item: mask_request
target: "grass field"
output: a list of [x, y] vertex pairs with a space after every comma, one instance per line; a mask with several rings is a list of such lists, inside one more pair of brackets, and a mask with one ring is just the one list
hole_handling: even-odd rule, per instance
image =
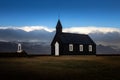
[[0, 58], [0, 80], [6, 80], [4, 79], [13, 80], [37, 80], [35, 79], [44, 80], [120, 80], [120, 56], [62, 56], [58, 57], [50, 56], [41, 56], [37, 57], [30, 57], [12, 58]]

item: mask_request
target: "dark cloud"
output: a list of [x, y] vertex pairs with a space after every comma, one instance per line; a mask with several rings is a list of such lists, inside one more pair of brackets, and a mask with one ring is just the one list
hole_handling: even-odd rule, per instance
[[118, 32], [110, 32], [106, 33], [98, 32], [94, 32], [96, 33], [91, 33], [89, 34], [96, 43], [99, 44], [106, 45], [118, 48], [120, 48], [120, 33]]
[[5, 40], [10, 41], [18, 41], [19, 40], [24, 42], [28, 41], [27, 42], [31, 41], [30, 42], [32, 41], [33, 42], [50, 42], [54, 35], [54, 31], [52, 34], [52, 32], [48, 32], [44, 30], [37, 30], [28, 32], [18, 29], [19, 30], [9, 29], [0, 29], [0, 40], [3, 40], [7, 41]]
[[104, 33], [100, 32], [97, 32], [93, 33], [88, 34], [96, 41], [108, 42], [119, 43], [120, 41], [120, 33], [118, 32], [112, 32]]

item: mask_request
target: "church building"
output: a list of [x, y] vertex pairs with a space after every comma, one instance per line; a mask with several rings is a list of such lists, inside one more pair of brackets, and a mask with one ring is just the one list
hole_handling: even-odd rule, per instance
[[51, 55], [59, 56], [60, 55], [95, 55], [96, 53], [96, 45], [94, 41], [88, 36], [90, 35], [80, 34], [70, 33], [66, 33], [62, 32], [62, 25], [59, 19], [56, 26], [56, 33], [54, 37], [52, 42], [51, 43]]

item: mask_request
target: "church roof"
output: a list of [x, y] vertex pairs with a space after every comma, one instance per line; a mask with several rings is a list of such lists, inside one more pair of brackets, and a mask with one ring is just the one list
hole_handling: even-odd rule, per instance
[[[93, 40], [89, 37], [89, 35], [82, 34], [68, 33], [63, 33], [62, 30], [62, 25], [59, 19], [56, 26], [56, 34], [51, 44], [51, 45], [57, 41], [59, 41], [63, 43], [64, 44], [95, 44]], [[61, 30], [60, 34], [57, 34], [58, 32], [59, 31]]]
[[91, 38], [87, 35], [83, 34], [79, 34], [69, 33], [62, 33], [63, 34], [59, 35], [59, 38], [62, 43], [71, 44], [95, 44]]

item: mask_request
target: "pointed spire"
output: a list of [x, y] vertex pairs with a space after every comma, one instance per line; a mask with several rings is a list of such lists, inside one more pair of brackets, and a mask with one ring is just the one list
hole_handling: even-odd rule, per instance
[[60, 20], [59, 18], [56, 26], [57, 29], [57, 27], [61, 27], [62, 29], [62, 25]]
[[62, 33], [62, 25], [60, 21], [60, 20], [59, 18], [56, 26], [56, 34]]

